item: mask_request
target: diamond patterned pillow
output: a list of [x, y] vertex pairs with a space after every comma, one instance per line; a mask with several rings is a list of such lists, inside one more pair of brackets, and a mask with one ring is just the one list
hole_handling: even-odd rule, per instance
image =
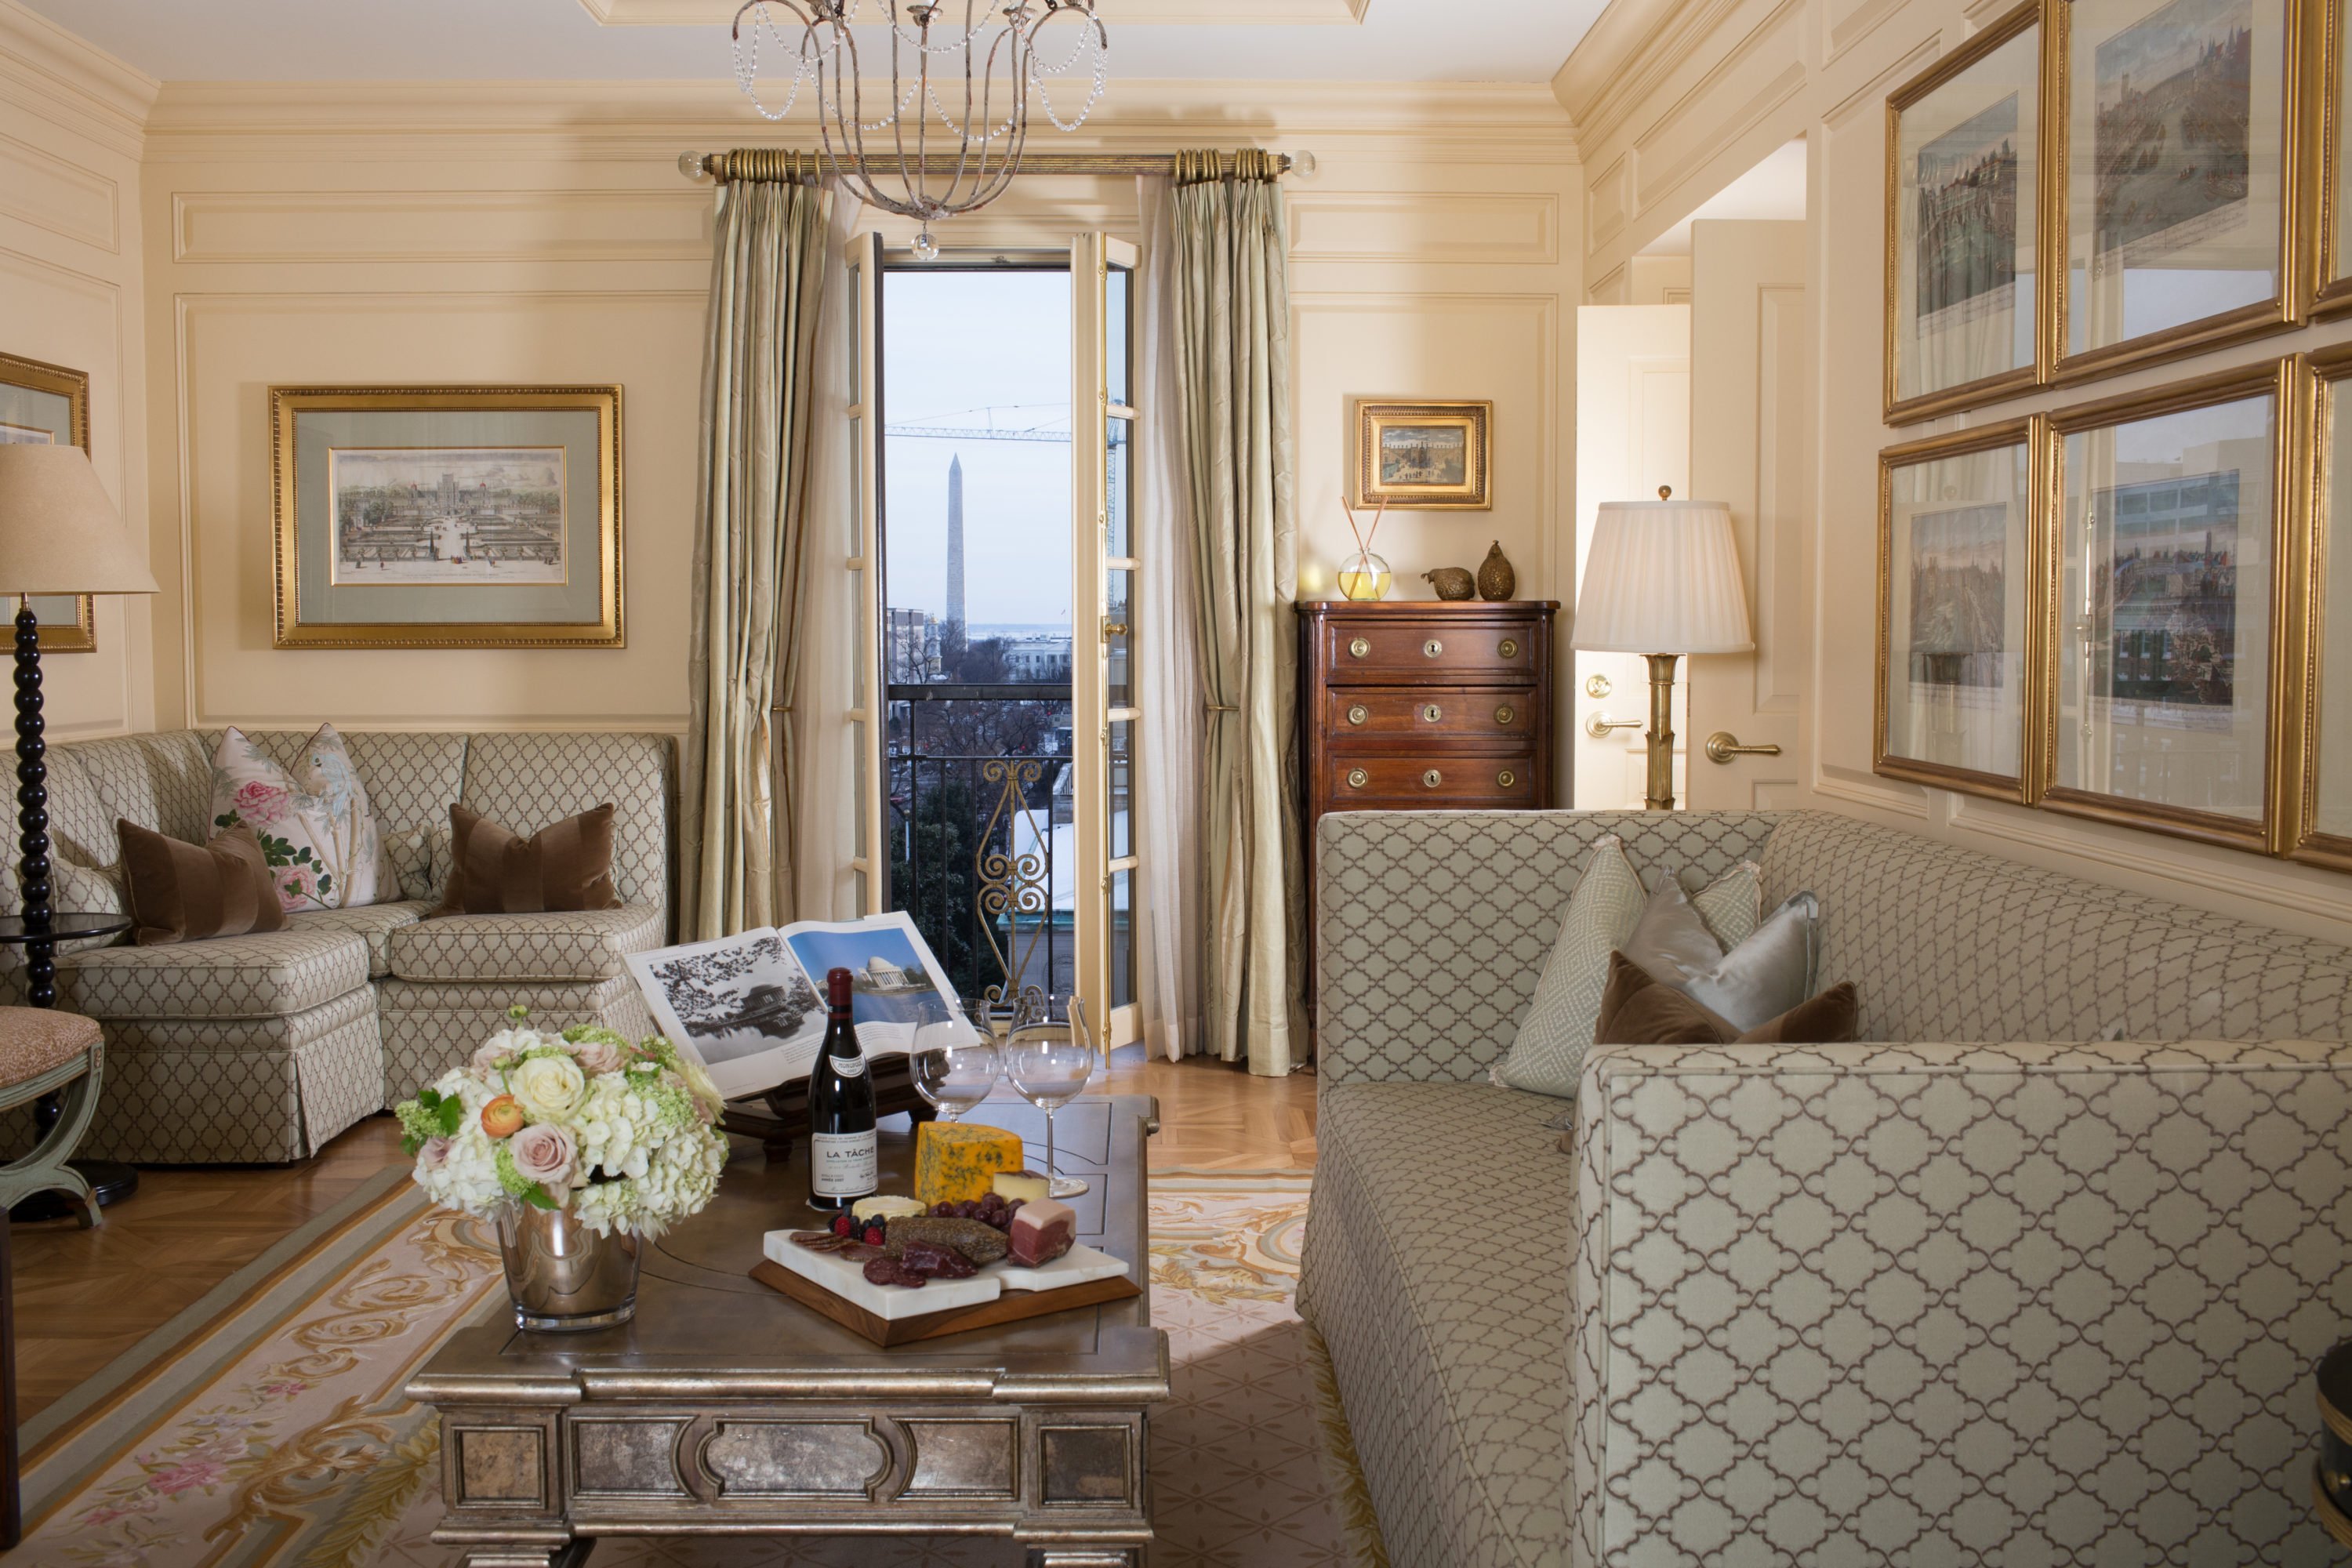
[[1530, 1004], [1507, 1057], [1495, 1070], [1495, 1080], [1507, 1087], [1573, 1099], [1585, 1051], [1591, 1045], [1607, 977], [1609, 955], [1627, 940], [1644, 909], [1648, 897], [1618, 837], [1611, 835], [1594, 842]]
[[341, 737], [331, 724], [321, 724], [305, 749], [302, 773], [297, 779], [235, 727], [226, 731], [212, 758], [211, 823], [216, 832], [242, 825], [252, 830], [262, 847], [285, 910], [295, 911], [359, 907], [399, 898], [397, 872], [384, 851], [367, 795]]

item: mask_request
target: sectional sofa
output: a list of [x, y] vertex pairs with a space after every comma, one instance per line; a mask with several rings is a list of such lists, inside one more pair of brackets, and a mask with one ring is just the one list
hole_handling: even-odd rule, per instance
[[[1397, 1568], [1532, 1565], [2336, 1562], [2308, 1507], [2319, 1428], [2310, 1373], [2352, 1316], [2352, 952], [1826, 814], [1460, 813], [1327, 816], [1318, 830], [1319, 1151], [1299, 1307], [1326, 1342], [1375, 1508]], [[1756, 858], [1769, 902], [1809, 889], [1823, 905], [1822, 980], [1859, 985], [1865, 1044], [1811, 1047], [1600, 1047], [1572, 1102], [1493, 1086], [1487, 1070], [1507, 1051], [1591, 842], [1613, 832], [1646, 878], [1700, 882]]]
[[[666, 735], [625, 733], [354, 732], [344, 737], [401, 873], [400, 901], [293, 915], [285, 931], [171, 946], [68, 945], [59, 955], [58, 1006], [99, 1019], [106, 1036], [105, 1089], [82, 1153], [149, 1163], [286, 1162], [307, 1157], [355, 1121], [409, 1094], [467, 1055], [520, 1003], [542, 1024], [600, 1022], [637, 1036], [652, 1026], [624, 956], [664, 944], [669, 931], [674, 742]], [[48, 786], [58, 909], [121, 909], [116, 822], [122, 818], [193, 843], [209, 837], [210, 760], [220, 732], [183, 731], [64, 744], [48, 752]], [[603, 912], [431, 918], [449, 870], [452, 801], [522, 834], [609, 801], [616, 805], [614, 879], [625, 907]], [[279, 763], [294, 768], [310, 731], [247, 731]], [[12, 855], [0, 883], [0, 913], [21, 911]], [[17, 1000], [21, 968], [0, 975]]]

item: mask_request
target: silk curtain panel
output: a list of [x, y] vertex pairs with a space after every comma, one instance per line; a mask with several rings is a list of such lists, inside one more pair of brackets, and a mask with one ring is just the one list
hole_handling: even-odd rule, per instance
[[1206, 704], [1200, 785], [1204, 866], [1202, 1000], [1208, 1049], [1258, 1074], [1285, 1075], [1304, 1053], [1304, 878], [1297, 805], [1296, 511], [1285, 206], [1270, 157], [1244, 151], [1235, 178], [1217, 178], [1215, 153], [1181, 154], [1172, 198], [1174, 356], [1191, 512], [1202, 681]]
[[1176, 357], [1173, 279], [1178, 268], [1170, 178], [1146, 175], [1138, 181], [1141, 260], [1136, 299], [1140, 424], [1134, 463], [1136, 552], [1145, 564], [1136, 594], [1136, 676], [1147, 734], [1137, 751], [1136, 830], [1143, 870], [1139, 881], [1139, 994], [1146, 1050], [1173, 1059], [1204, 1051], [1200, 994], [1204, 858], [1199, 854], [1200, 770], [1204, 724], [1192, 547], [1192, 510]]
[[789, 711], [778, 711], [779, 695], [795, 689], [801, 641], [813, 349], [824, 289], [826, 192], [796, 180], [735, 180], [721, 184], [706, 338], [690, 638], [691, 720], [685, 743], [679, 823], [681, 940], [705, 940], [793, 919], [795, 884], [789, 786], [795, 760]]

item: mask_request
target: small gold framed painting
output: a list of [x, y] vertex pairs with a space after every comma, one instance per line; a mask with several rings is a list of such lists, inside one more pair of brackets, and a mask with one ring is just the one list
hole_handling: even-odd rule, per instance
[[[85, 373], [0, 352], [0, 444], [72, 445], [89, 451], [89, 377]], [[93, 601], [89, 595], [35, 595], [30, 601], [39, 622], [37, 640], [42, 654], [95, 651]]]
[[607, 386], [273, 387], [270, 394], [277, 647], [578, 647], [623, 646], [621, 388]]
[[1353, 402], [1356, 455], [1353, 469], [1354, 504], [1412, 510], [1492, 510], [1490, 433], [1493, 404], [1486, 401], [1379, 401], [1360, 397]]

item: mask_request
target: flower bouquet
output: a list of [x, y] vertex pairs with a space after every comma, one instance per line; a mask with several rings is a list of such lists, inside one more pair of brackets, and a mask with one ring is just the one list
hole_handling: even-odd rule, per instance
[[609, 1028], [584, 1025], [556, 1033], [524, 1026], [525, 1010], [516, 1008], [509, 1026], [485, 1042], [467, 1062], [396, 1108], [417, 1184], [438, 1205], [497, 1223], [519, 1325], [535, 1330], [593, 1328], [626, 1321], [633, 1313], [640, 1244], [708, 1205], [727, 1156], [727, 1141], [716, 1126], [724, 1102], [700, 1065], [659, 1036], [634, 1043]]

